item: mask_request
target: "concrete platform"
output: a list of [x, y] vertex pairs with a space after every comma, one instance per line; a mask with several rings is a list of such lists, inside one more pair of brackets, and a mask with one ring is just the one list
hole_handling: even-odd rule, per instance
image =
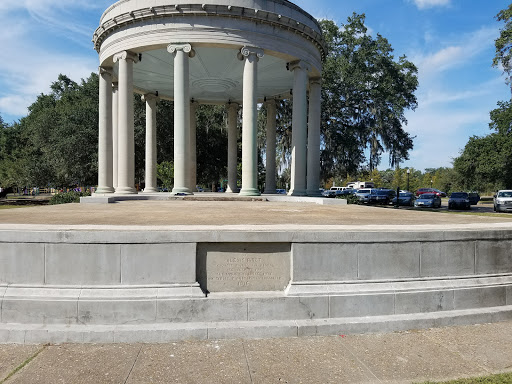
[[77, 204], [0, 211], [0, 342], [31, 343], [58, 342], [153, 342], [193, 338], [271, 337], [319, 335], [391, 331], [512, 319], [512, 218], [471, 216], [354, 206], [326, 206], [308, 203], [255, 201], [175, 201], [125, 201], [112, 204]]

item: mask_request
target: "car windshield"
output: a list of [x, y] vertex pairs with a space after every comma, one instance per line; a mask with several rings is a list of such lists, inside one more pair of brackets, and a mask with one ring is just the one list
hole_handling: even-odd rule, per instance
[[437, 196], [436, 195], [431, 193], [426, 193], [428, 194], [424, 194], [419, 198], [424, 199], [433, 199]]
[[409, 193], [400, 193], [399, 196], [402, 197], [409, 197], [412, 195]]
[[450, 197], [453, 198], [467, 198], [468, 196], [468, 194], [466, 193], [452, 193]]
[[391, 192], [390, 191], [382, 190], [378, 190], [380, 191], [375, 191], [375, 194], [378, 195], [387, 195]]
[[503, 191], [498, 193], [498, 197], [512, 197], [512, 191]]
[[370, 194], [371, 192], [371, 190], [367, 189], [361, 189], [357, 192], [360, 194]]

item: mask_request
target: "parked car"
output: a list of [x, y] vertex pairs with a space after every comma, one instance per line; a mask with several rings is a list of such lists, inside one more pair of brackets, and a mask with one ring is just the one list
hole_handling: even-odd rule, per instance
[[414, 204], [415, 197], [413, 193], [412, 192], [404, 191], [400, 191], [399, 195], [398, 197], [394, 197], [391, 202], [394, 206], [395, 205], [397, 204], [397, 198], [398, 200], [398, 205], [403, 206], [413, 206]]
[[494, 211], [499, 212], [511, 212], [512, 210], [512, 190], [499, 190], [495, 196], [494, 194]]
[[469, 200], [471, 205], [477, 205], [480, 200], [480, 196], [478, 192], [470, 192], [468, 193], [469, 197]]
[[322, 196], [328, 198], [335, 198], [336, 196], [336, 190], [332, 190], [328, 189], [330, 190], [325, 190], [322, 192]]
[[414, 204], [415, 207], [426, 207], [437, 208], [441, 207], [441, 197], [438, 195], [434, 193], [423, 193], [425, 194], [420, 194], [415, 201]]
[[461, 208], [466, 209], [470, 209], [471, 205], [469, 197], [469, 194], [466, 192], [453, 192], [450, 196], [448, 203], [448, 208], [450, 209]]
[[372, 189], [359, 189], [355, 194], [356, 197], [357, 195], [359, 202], [360, 203], [368, 203], [370, 194], [372, 193]]
[[276, 193], [279, 194], [286, 194], [286, 190], [284, 189], [276, 189]]
[[433, 193], [437, 195], [442, 197], [446, 197], [446, 193], [436, 189], [432, 188], [420, 188], [415, 193], [417, 197], [423, 194], [429, 193]]
[[434, 189], [434, 192], [440, 196], [443, 197], [447, 197], [447, 196], [446, 192], [441, 191], [437, 189]]
[[389, 205], [390, 201], [395, 197], [396, 193], [395, 191], [388, 189], [373, 189], [370, 194], [368, 198], [368, 204], [378, 204]]
[[352, 188], [348, 188], [342, 191], [338, 191], [336, 194], [336, 196], [346, 196], [355, 194], [358, 191]]

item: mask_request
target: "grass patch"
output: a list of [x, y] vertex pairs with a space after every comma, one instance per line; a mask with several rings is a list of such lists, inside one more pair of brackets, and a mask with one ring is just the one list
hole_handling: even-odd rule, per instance
[[21, 208], [29, 206], [27, 205], [0, 205], [0, 210], [6, 209]]
[[[468, 378], [462, 379], [443, 382], [437, 382], [437, 384], [485, 384], [508, 384], [512, 383], [512, 373], [507, 373], [503, 374], [499, 374], [482, 377], [474, 378]], [[435, 382], [429, 382], [422, 383], [425, 384], [434, 384]]]
[[438, 211], [436, 212], [454, 214], [465, 215], [478, 216], [499, 217], [507, 218], [512, 219], [512, 215], [506, 213], [502, 213], [482, 212], [460, 211], [454, 211], [451, 210], [447, 211]]

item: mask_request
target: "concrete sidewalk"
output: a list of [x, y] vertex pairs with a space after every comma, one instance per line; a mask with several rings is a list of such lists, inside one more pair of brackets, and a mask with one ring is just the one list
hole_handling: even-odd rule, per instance
[[[341, 335], [330, 337], [313, 337], [255, 340], [190, 341], [165, 344], [53, 345], [42, 346], [0, 345], [0, 383], [12, 374], [4, 383], [221, 383], [403, 383], [444, 380], [512, 371], [512, 321], [501, 323], [443, 328], [401, 333], [366, 335]], [[24, 367], [12, 373], [25, 363]]]

